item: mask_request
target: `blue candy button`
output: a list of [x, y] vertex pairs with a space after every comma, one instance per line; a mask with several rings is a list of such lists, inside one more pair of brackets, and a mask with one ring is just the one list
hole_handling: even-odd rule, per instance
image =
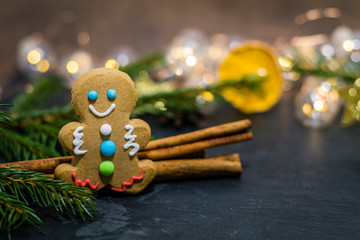
[[89, 99], [92, 100], [96, 100], [98, 95], [96, 91], [92, 90], [93, 91], [89, 91], [88, 96]]
[[101, 153], [105, 156], [112, 156], [115, 152], [116, 146], [115, 148], [115, 143], [113, 141], [109, 140], [105, 140], [101, 145], [101, 150], [100, 148]]
[[113, 89], [109, 89], [107, 93], [108, 98], [110, 99], [114, 99], [116, 96], [116, 91]]

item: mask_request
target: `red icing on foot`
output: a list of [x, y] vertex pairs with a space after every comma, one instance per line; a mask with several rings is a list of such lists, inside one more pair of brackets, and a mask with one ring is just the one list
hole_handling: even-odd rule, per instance
[[128, 182], [124, 181], [122, 184], [122, 189], [114, 188], [116, 187], [111, 187], [111, 190], [119, 192], [124, 192], [126, 191], [126, 187], [134, 185], [133, 184], [134, 180], [142, 180], [144, 176], [145, 171], [145, 167], [143, 170], [142, 168], [142, 172], [140, 176], [132, 176], [130, 181]]
[[80, 179], [76, 179], [76, 173], [74, 172], [73, 171], [72, 175], [74, 182], [74, 183], [76, 186], [85, 187], [88, 185], [92, 190], [96, 190], [99, 184], [97, 183], [94, 185], [92, 185], [89, 179], [86, 179], [83, 183]]

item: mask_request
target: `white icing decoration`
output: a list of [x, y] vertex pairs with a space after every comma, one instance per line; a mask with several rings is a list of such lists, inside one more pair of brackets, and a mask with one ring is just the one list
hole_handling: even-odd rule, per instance
[[108, 115], [115, 109], [116, 106], [113, 102], [110, 107], [104, 112], [100, 113], [101, 112], [96, 111], [92, 104], [89, 105], [89, 108], [93, 114], [99, 117], [104, 117]]
[[131, 125], [129, 124], [125, 126], [125, 129], [128, 130], [124, 137], [126, 140], [130, 140], [124, 145], [124, 148], [125, 150], [129, 148], [129, 147], [133, 147], [133, 148], [129, 153], [130, 156], [134, 156], [136, 154], [140, 147], [139, 144], [133, 142], [136, 140], [137, 136], [138, 135], [132, 135], [133, 131], [134, 131], [134, 127]]
[[100, 128], [100, 130], [101, 134], [106, 136], [111, 134], [112, 130], [112, 127], [108, 124], [103, 124]]
[[80, 139], [85, 135], [82, 133], [78, 133], [84, 129], [82, 128], [84, 127], [80, 126], [74, 131], [73, 135], [75, 139], [73, 141], [73, 145], [75, 146], [74, 150], [74, 154], [79, 155], [84, 154], [88, 151], [86, 150], [79, 150], [79, 148], [83, 145], [84, 141]]

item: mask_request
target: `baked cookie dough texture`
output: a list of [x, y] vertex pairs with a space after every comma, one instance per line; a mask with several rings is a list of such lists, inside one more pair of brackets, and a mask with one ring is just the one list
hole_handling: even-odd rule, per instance
[[101, 68], [90, 71], [82, 75], [76, 80], [72, 90], [72, 104], [77, 114], [80, 118], [80, 122], [72, 122], [64, 126], [59, 133], [59, 139], [62, 146], [74, 156], [72, 162], [59, 165], [55, 170], [55, 178], [74, 183], [76, 186], [88, 187], [94, 192], [106, 187], [114, 191], [135, 194], [140, 192], [152, 181], [156, 174], [156, 169], [152, 160], [138, 160], [136, 153], [144, 147], [150, 141], [151, 131], [149, 125], [140, 119], [129, 119], [131, 113], [137, 102], [137, 97], [134, 83], [126, 73], [114, 69]]

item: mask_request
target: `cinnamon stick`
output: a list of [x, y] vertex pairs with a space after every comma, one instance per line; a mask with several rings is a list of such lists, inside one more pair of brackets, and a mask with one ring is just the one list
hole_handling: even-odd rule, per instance
[[206, 139], [213, 138], [221, 136], [229, 135], [243, 131], [249, 129], [251, 126], [251, 121], [248, 119], [238, 121], [224, 124], [204, 129], [174, 136], [156, 140], [149, 142], [147, 146], [143, 149], [144, 151], [149, 150], [161, 148], [165, 148], [178, 145], [182, 145], [188, 143], [194, 142]]
[[252, 138], [252, 132], [245, 132], [243, 133], [221, 137], [209, 139], [191, 143], [165, 148], [155, 149], [146, 151], [142, 151], [138, 153], [139, 159], [147, 159], [156, 160], [172, 158], [195, 152], [206, 149], [233, 143], [248, 140]]
[[4, 163], [0, 164], [0, 167], [6, 167], [17, 166], [24, 169], [35, 171], [43, 173], [53, 173], [56, 167], [61, 164], [64, 163], [70, 163], [73, 157], [71, 156], [63, 156], [65, 157], [60, 157], [44, 159], [30, 160], [15, 162], [8, 163]]
[[167, 160], [180, 159], [200, 159], [205, 158], [206, 154], [205, 150], [202, 150], [200, 151], [188, 154], [186, 154], [179, 156], [166, 158]]
[[242, 168], [239, 156], [238, 154], [231, 154], [227, 155], [201, 159], [167, 160], [159, 161], [154, 162], [157, 170], [155, 181], [165, 181], [182, 179], [197, 178], [215, 177], [226, 176], [238, 176], [242, 173]]
[[[168, 160], [158, 161], [154, 162], [156, 167], [157, 172], [155, 177], [155, 181], [159, 182], [175, 180], [183, 179], [200, 178], [231, 176], [238, 176], [242, 173], [242, 168], [239, 156], [238, 154], [230, 154], [226, 155], [201, 159], [188, 159]], [[53, 178], [54, 177], [53, 173], [45, 175]]]
[[[35, 171], [43, 173], [53, 173], [56, 167], [61, 164], [64, 163], [70, 163], [73, 157], [74, 156], [66, 156], [62, 157], [59, 157], [44, 159], [29, 160], [16, 162], [4, 163], [0, 163], [0, 167], [6, 167], [17, 166], [24, 169]], [[200, 151], [194, 152], [190, 154], [186, 154], [179, 156], [183, 159], [192, 159], [197, 158], [195, 159], [204, 158], [205, 156], [205, 151], [204, 150]]]

